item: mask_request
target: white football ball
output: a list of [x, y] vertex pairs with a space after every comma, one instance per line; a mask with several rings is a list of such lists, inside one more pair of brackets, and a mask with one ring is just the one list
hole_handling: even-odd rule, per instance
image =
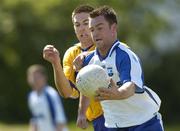
[[88, 97], [91, 97], [92, 98], [97, 95], [96, 92], [97, 89], [101, 87], [108, 88], [110, 83], [110, 78], [106, 72], [101, 66], [97, 65], [88, 65], [84, 67], [79, 71], [79, 72], [76, 78], [76, 85], [79, 91], [84, 95]]

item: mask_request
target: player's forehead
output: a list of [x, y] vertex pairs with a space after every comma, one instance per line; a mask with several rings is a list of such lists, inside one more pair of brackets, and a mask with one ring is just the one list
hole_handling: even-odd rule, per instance
[[32, 72], [28, 74], [28, 77], [33, 77], [31, 78], [40, 77], [44, 77], [42, 73], [35, 71], [37, 72]]
[[89, 18], [89, 27], [92, 28], [90, 27], [95, 27], [103, 25], [108, 25], [108, 23], [106, 19], [105, 20], [104, 16], [98, 16], [94, 18]]
[[85, 12], [80, 12], [82, 13], [78, 13], [74, 15], [73, 19], [73, 23], [75, 23], [88, 22], [89, 21], [88, 16], [89, 18], [89, 13]]

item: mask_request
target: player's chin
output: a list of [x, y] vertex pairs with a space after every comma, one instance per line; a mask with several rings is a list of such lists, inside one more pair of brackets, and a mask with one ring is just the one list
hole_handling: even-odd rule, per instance
[[95, 42], [97, 47], [103, 47], [103, 45], [104, 45], [102, 40], [97, 41]]
[[88, 37], [81, 37], [80, 36], [79, 41], [83, 43], [89, 41], [90, 38]]

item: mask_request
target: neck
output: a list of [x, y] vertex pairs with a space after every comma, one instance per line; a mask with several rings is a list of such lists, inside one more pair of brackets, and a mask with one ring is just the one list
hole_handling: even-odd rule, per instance
[[103, 49], [98, 49], [99, 52], [102, 57], [105, 57], [110, 49], [111, 47], [111, 45], [107, 46], [102, 48]]
[[37, 94], [40, 95], [41, 94], [43, 89], [40, 89], [36, 90]]
[[37, 93], [40, 94], [41, 94], [41, 93], [46, 86], [47, 84], [44, 85], [36, 89]]
[[89, 47], [94, 44], [92, 41], [87, 41], [89, 42], [84, 42], [82, 43], [81, 41], [81, 48], [84, 49], [88, 48]]
[[114, 40], [110, 42], [108, 43], [110, 44], [108, 44], [102, 48], [97, 50], [99, 51], [99, 52], [102, 57], [105, 57], [113, 45], [117, 39]]

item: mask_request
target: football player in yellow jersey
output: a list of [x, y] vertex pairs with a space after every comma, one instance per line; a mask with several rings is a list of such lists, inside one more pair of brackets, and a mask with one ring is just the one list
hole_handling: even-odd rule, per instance
[[[75, 79], [78, 72], [76, 72], [73, 68], [73, 61], [80, 53], [85, 52], [91, 51], [95, 49], [95, 47], [92, 40], [88, 26], [89, 22], [88, 18], [91, 11], [93, 11], [93, 7], [85, 5], [81, 5], [74, 10], [72, 14], [72, 20], [74, 27], [75, 32], [77, 37], [80, 42], [69, 48], [66, 52], [64, 56], [63, 63], [63, 69], [61, 64], [58, 50], [52, 45], [47, 45], [44, 47], [43, 54], [44, 59], [50, 62], [52, 65], [54, 72], [54, 77], [56, 86], [59, 92], [63, 97], [68, 98], [77, 98], [79, 97], [79, 93], [76, 87], [75, 83]], [[90, 121], [94, 122], [93, 123], [94, 131], [107, 131], [107, 130], [104, 125], [104, 120], [102, 108], [99, 102], [94, 102], [96, 101], [92, 100], [91, 99], [89, 103], [86, 98], [81, 95], [80, 96], [78, 114], [77, 122], [77, 126], [84, 129], [88, 126], [86, 118]]]

